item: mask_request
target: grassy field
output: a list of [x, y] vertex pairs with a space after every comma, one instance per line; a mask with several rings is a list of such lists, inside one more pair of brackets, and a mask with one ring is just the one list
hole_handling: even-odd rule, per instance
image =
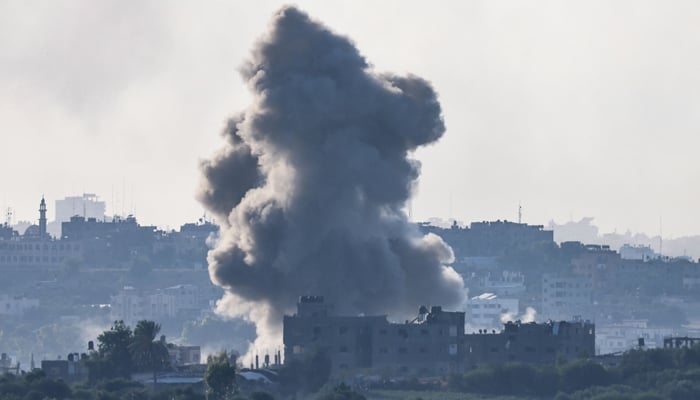
[[364, 393], [368, 400], [542, 400], [537, 398], [529, 397], [497, 396], [493, 396], [470, 394], [447, 392], [410, 391], [399, 391], [377, 390]]

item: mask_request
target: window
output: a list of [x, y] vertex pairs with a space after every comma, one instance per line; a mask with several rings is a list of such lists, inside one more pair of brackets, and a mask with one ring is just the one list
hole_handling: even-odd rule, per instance
[[339, 329], [339, 334], [342, 335], [346, 334], [348, 331], [348, 327], [344, 326], [341, 326]]
[[344, 345], [340, 346], [340, 350], [339, 348], [340, 353], [347, 353], [348, 351], [348, 349], [346, 345]]
[[457, 355], [458, 351], [458, 345], [456, 344], [449, 344], [448, 349], [448, 354], [451, 355]]
[[398, 353], [400, 354], [404, 354], [408, 353], [408, 349], [405, 347], [402, 347], [398, 348]]
[[458, 336], [457, 335], [457, 327], [455, 326], [450, 326], [449, 329], [449, 336], [454, 337]]

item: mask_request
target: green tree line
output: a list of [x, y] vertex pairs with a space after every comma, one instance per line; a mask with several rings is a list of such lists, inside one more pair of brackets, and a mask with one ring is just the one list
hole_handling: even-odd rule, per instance
[[579, 360], [557, 366], [537, 366], [519, 363], [491, 366], [451, 376], [448, 381], [449, 389], [459, 392], [498, 395], [532, 396], [562, 400], [641, 400], [662, 399], [681, 400], [700, 399], [700, 347], [673, 349], [632, 350], [623, 355], [616, 366], [606, 368], [592, 360]]

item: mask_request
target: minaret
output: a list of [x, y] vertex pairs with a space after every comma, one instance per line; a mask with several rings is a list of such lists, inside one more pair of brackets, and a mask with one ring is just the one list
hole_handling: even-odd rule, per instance
[[40, 238], [44, 240], [47, 236], [47, 231], [46, 208], [46, 203], [44, 198], [42, 195], [42, 199], [41, 199], [39, 212], [40, 212], [39, 224]]

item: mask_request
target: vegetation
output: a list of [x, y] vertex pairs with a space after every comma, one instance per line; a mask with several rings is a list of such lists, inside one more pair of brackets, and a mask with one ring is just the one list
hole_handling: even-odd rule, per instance
[[523, 364], [509, 364], [478, 369], [464, 374], [451, 376], [448, 385], [449, 389], [456, 392], [495, 395], [528, 396], [550, 398], [554, 396], [556, 400], [641, 400], [660, 399], [683, 400], [700, 398], [700, 347], [686, 349], [674, 349], [634, 350], [625, 354], [617, 367], [606, 368], [592, 361], [578, 361], [561, 365], [557, 368], [549, 367], [539, 367]]
[[205, 380], [207, 391], [208, 399], [213, 400], [227, 399], [232, 397], [236, 392], [236, 365], [235, 358], [231, 359], [229, 355], [224, 352], [214, 355], [209, 355], [207, 362], [208, 366], [205, 376]]
[[[279, 370], [279, 385], [274, 387], [275, 393], [256, 391], [255, 386], [243, 389], [253, 392], [244, 396], [237, 386], [236, 358], [223, 352], [209, 357], [205, 379], [207, 400], [273, 400], [277, 398], [309, 398], [319, 400], [383, 400], [406, 399], [412, 400], [533, 399], [576, 400], [687, 400], [700, 398], [700, 347], [673, 349], [636, 350], [628, 352], [621, 357], [617, 366], [608, 368], [589, 360], [580, 360], [552, 366], [539, 366], [517, 363], [486, 367], [450, 376], [442, 385], [439, 379], [423, 382], [411, 379], [397, 381], [379, 391], [376, 387], [360, 392], [344, 384], [329, 386], [330, 361], [323, 352], [309, 354], [307, 358], [291, 362]], [[0, 377], [0, 400], [64, 399], [93, 400], [131, 399], [146, 400], [205, 400], [205, 394], [197, 393], [193, 388], [155, 391], [147, 390], [143, 384], [128, 380], [132, 371], [150, 371], [154, 373], [168, 368], [168, 354], [163, 342], [158, 339], [159, 325], [151, 321], [140, 321], [133, 331], [121, 321], [117, 321], [111, 328], [98, 336], [97, 350], [82, 359], [89, 369], [89, 381], [83, 385], [71, 386], [60, 380], [49, 379], [42, 371], [38, 370], [16, 376], [9, 374]]]
[[128, 345], [128, 350], [136, 367], [142, 370], [148, 370], [152, 371], [154, 384], [157, 384], [157, 372], [169, 367], [169, 354], [164, 339], [157, 339], [160, 332], [160, 325], [152, 321], [143, 320], [138, 322], [134, 332], [133, 337]]

